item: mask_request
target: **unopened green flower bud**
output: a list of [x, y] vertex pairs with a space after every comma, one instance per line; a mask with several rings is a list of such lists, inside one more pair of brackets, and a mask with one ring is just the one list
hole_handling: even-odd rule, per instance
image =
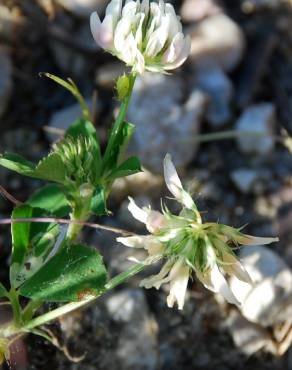
[[123, 75], [119, 77], [116, 84], [116, 88], [118, 93], [118, 99], [122, 101], [127, 95], [129, 91], [130, 86], [130, 82], [128, 77], [127, 75]]

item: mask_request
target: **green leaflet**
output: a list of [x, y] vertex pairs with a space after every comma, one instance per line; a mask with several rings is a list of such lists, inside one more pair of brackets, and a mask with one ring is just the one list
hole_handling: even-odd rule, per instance
[[6, 168], [14, 171], [22, 175], [27, 176], [34, 178], [62, 183], [64, 180], [65, 168], [60, 156], [54, 153], [50, 153], [48, 156], [43, 159], [36, 165], [26, 160], [22, 157], [16, 154], [10, 153], [6, 153], [0, 156], [0, 165]]
[[61, 158], [58, 154], [57, 154], [53, 152], [39, 162], [34, 171], [32, 175], [32, 177], [38, 178], [39, 179], [51, 181], [59, 183], [63, 183], [65, 179], [65, 167]]
[[63, 248], [55, 255], [38, 271], [20, 287], [20, 294], [26, 297], [36, 300], [40, 300], [46, 302], [57, 302], [78, 301], [83, 299], [89, 295], [99, 295], [103, 290], [107, 280], [107, 273], [101, 256], [96, 250], [83, 245], [77, 245], [71, 245]]
[[132, 175], [136, 173], [141, 172], [141, 164], [138, 158], [134, 156], [133, 156], [131, 157], [130, 157], [126, 160], [120, 165], [112, 171], [112, 173], [108, 176], [108, 180], [114, 180], [118, 178], [127, 176]]
[[51, 184], [53, 185], [48, 185], [40, 189], [32, 195], [26, 203], [32, 207], [36, 208], [40, 208], [47, 211], [53, 215], [57, 217], [63, 217], [69, 214], [70, 210], [70, 207], [66, 198], [59, 185]]
[[[59, 226], [55, 223], [18, 222], [20, 223], [13, 223], [11, 228], [12, 236], [12, 259], [10, 269], [10, 281], [12, 286], [16, 288], [37, 271], [44, 263], [48, 255], [54, 246], [56, 242], [59, 232]], [[12, 214], [12, 219], [21, 218], [42, 217], [46, 216], [45, 211], [37, 208], [33, 208], [28, 205], [22, 205], [22, 206], [15, 208]]]
[[[12, 223], [11, 227], [12, 241], [13, 248], [12, 251], [12, 263], [21, 263], [27, 250], [29, 246], [30, 235], [30, 231], [31, 223], [27, 222], [21, 223]], [[21, 206], [17, 207], [13, 210], [12, 215], [12, 219], [21, 218], [30, 218], [33, 214], [33, 210], [30, 206], [26, 205]]]
[[33, 172], [35, 166], [32, 162], [28, 161], [19, 155], [12, 153], [6, 153], [0, 156], [0, 165], [1, 165], [6, 168], [16, 172], [20, 174], [30, 176], [30, 173]]

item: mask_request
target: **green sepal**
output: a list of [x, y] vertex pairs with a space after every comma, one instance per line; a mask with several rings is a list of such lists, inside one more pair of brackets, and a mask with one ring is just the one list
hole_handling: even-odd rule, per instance
[[20, 294], [25, 297], [46, 302], [58, 302], [79, 301], [90, 295], [99, 295], [104, 289], [107, 279], [107, 273], [101, 256], [96, 250], [83, 245], [71, 245], [63, 248], [54, 256], [35, 274], [20, 287]]
[[71, 209], [65, 196], [60, 186], [53, 184], [42, 187], [37, 191], [30, 197], [26, 203], [32, 207], [42, 209], [47, 211], [53, 215], [57, 217], [63, 217], [69, 214]]

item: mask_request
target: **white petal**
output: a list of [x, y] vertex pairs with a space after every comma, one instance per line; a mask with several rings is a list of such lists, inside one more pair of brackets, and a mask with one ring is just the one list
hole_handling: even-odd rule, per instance
[[174, 61], [165, 67], [166, 70], [170, 70], [175, 69], [181, 66], [186, 60], [189, 55], [191, 46], [191, 40], [189, 36], [188, 36], [184, 39], [184, 43], [182, 49], [180, 53]]
[[118, 237], [116, 240], [124, 245], [128, 247], [139, 248], [145, 248], [146, 245], [152, 241], [156, 238], [149, 235], [142, 236], [144, 235], [133, 235], [135, 236], [123, 237]]
[[99, 35], [100, 31], [101, 23], [100, 19], [97, 13], [98, 12], [93, 12], [90, 17], [90, 26], [93, 37], [95, 41], [98, 45], [100, 45], [99, 40]]
[[176, 170], [169, 154], [167, 154], [164, 159], [164, 174], [165, 182], [170, 192], [176, 197], [180, 197], [181, 193], [181, 189], [182, 191], [183, 189], [181, 182], [179, 178]]
[[[143, 74], [145, 71], [145, 62], [144, 58], [142, 54], [139, 50], [137, 46], [136, 49], [136, 60], [134, 68], [139, 74]], [[135, 43], [136, 45], [136, 40]]]
[[143, 22], [145, 18], [145, 14], [142, 13], [140, 16], [139, 24], [135, 35], [135, 40], [138, 47], [140, 47], [142, 46], [143, 28]]
[[169, 29], [170, 25], [170, 18], [168, 15], [162, 17], [161, 23], [160, 27], [155, 30], [150, 36], [147, 45], [145, 53], [147, 57], [152, 58], [154, 57], [161, 51], [165, 44], [168, 38]]
[[155, 237], [151, 235], [134, 235], [136, 236], [124, 237], [118, 237], [116, 240], [124, 245], [128, 247], [137, 248], [143, 248], [148, 251], [149, 256], [153, 257], [156, 256], [162, 256], [163, 253], [165, 248], [163, 244]]
[[146, 224], [147, 222], [148, 213], [144, 210], [136, 205], [135, 201], [130, 197], [129, 198], [130, 203], [129, 201], [128, 209], [134, 218], [143, 223]]
[[154, 287], [157, 289], [159, 289], [161, 285], [165, 282], [165, 277], [169, 272], [172, 266], [173, 266], [173, 262], [169, 260], [163, 265], [163, 266], [158, 274], [154, 275], [151, 276], [145, 279], [144, 279], [140, 282], [140, 286], [144, 287], [148, 289]]
[[149, 9], [149, 0], [142, 0], [141, 7], [141, 13], [142, 11], [145, 15], [146, 16], [148, 15]]
[[113, 19], [111, 15], [107, 15], [104, 19], [102, 23], [100, 28], [99, 41], [101, 47], [105, 49], [109, 50], [113, 49], [114, 32], [113, 23]]
[[214, 265], [209, 271], [204, 274], [198, 271], [196, 273], [198, 278], [203, 284], [206, 288], [216, 293], [220, 293], [229, 303], [237, 305], [240, 305], [240, 302], [236, 299], [228, 285], [226, 280], [222, 274], [219, 270], [217, 265], [215, 263]]
[[176, 274], [170, 281], [170, 292], [167, 298], [167, 301], [168, 307], [173, 307], [173, 306], [175, 302], [176, 301], [178, 305], [178, 309], [182, 310], [184, 305], [186, 292], [187, 290], [187, 285], [188, 283], [190, 270], [188, 266], [182, 264], [179, 269], [179, 270]]
[[181, 23], [178, 18], [175, 12], [173, 5], [169, 3], [166, 3], [165, 6], [165, 13], [169, 15], [170, 17], [170, 22], [169, 37], [170, 42], [176, 34], [182, 32], [182, 27]]
[[146, 222], [146, 226], [149, 232], [153, 233], [157, 232], [161, 229], [166, 227], [167, 226], [167, 222], [165, 218], [159, 211], [155, 211], [149, 210]]
[[106, 9], [106, 15], [111, 15], [113, 18], [116, 23], [117, 21], [117, 20], [121, 15], [122, 4], [122, 0], [112, 0], [108, 5]]
[[184, 42], [184, 37], [183, 33], [177, 33], [173, 39], [171, 43], [163, 55], [162, 60], [163, 63], [171, 63], [175, 62], [179, 55], [180, 55], [183, 48]]
[[176, 200], [182, 203], [186, 208], [192, 209], [196, 206], [195, 205], [192, 198], [189, 193], [186, 192], [183, 188], [174, 165], [171, 160], [171, 157], [168, 153], [165, 157], [164, 162], [164, 176], [166, 185], [171, 193], [175, 196]]
[[133, 33], [131, 32], [127, 37], [125, 40], [125, 47], [123, 51], [121, 51], [122, 58], [126, 63], [127, 65], [132, 66], [135, 64], [137, 56], [138, 51], [136, 43], [134, 37]]
[[238, 259], [232, 255], [228, 253], [224, 253], [223, 256], [223, 262], [226, 262], [226, 265], [222, 265], [222, 267], [226, 273], [227, 273], [231, 276], [234, 276], [233, 275], [242, 281], [252, 285], [253, 283], [248, 273]]
[[123, 54], [128, 53], [127, 46], [128, 48], [129, 41], [130, 40], [126, 41], [129, 34], [130, 34], [132, 26], [132, 17], [128, 16], [130, 17], [124, 17], [119, 20], [115, 29], [114, 38], [114, 44], [115, 48], [118, 52]]
[[151, 22], [149, 26], [147, 28], [146, 34], [145, 41], [148, 41], [149, 39], [149, 38], [154, 31], [154, 30], [160, 26], [162, 17], [160, 9], [157, 3], [153, 2], [151, 2], [150, 5], [150, 10]]
[[133, 16], [132, 15], [136, 14], [138, 2], [134, 1], [128, 1], [123, 8], [122, 13], [122, 17], [124, 17], [129, 15]]

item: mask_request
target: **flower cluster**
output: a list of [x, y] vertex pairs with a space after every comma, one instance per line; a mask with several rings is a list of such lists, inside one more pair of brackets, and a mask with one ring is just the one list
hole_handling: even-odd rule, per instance
[[91, 30], [96, 43], [102, 48], [108, 51], [123, 61], [129, 66], [133, 67], [133, 71], [141, 74], [146, 70], [156, 72], [161, 72], [175, 69], [184, 63], [190, 51], [190, 39], [184, 36], [181, 23], [175, 12], [173, 6], [160, 0], [159, 3], [153, 2], [149, 4], [149, 0], [137, 1], [128, 0], [123, 7], [122, 0], [112, 0], [107, 7], [105, 17], [102, 23], [96, 12], [92, 13], [90, 20]]
[[117, 238], [118, 241], [129, 247], [142, 248], [146, 249], [149, 256], [144, 263], [150, 264], [163, 259], [167, 260], [159, 273], [143, 280], [140, 285], [149, 288], [154, 287], [158, 289], [165, 283], [170, 283], [170, 292], [167, 298], [168, 307], [173, 307], [176, 301], [179, 309], [183, 308], [188, 281], [193, 272], [206, 288], [214, 292], [219, 293], [229, 302], [236, 305], [240, 304], [229, 287], [223, 273], [231, 275], [247, 283], [252, 283], [248, 274], [236, 256], [233, 249], [239, 245], [249, 245], [266, 244], [279, 240], [275, 238], [259, 238], [244, 234], [239, 230], [226, 225], [215, 223], [203, 223], [199, 212], [190, 194], [184, 190], [175, 168], [168, 154], [164, 161], [164, 174], [166, 185], [177, 201], [181, 203], [183, 209], [178, 216], [171, 214], [168, 209], [164, 206], [161, 213], [147, 208], [140, 209], [130, 198], [129, 210], [136, 219], [144, 223], [150, 233], [149, 235], [139, 235]]

